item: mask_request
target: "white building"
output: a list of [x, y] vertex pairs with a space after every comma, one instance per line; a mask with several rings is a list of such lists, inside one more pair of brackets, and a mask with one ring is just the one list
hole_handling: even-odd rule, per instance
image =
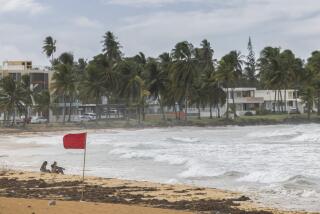
[[[249, 112], [256, 115], [256, 111], [261, 108], [261, 106], [264, 102], [264, 101], [263, 97], [257, 96], [256, 93], [257, 92], [256, 88], [229, 88], [228, 91], [228, 96], [229, 107], [231, 103], [232, 105], [233, 103], [233, 98], [236, 108], [236, 112], [238, 116], [241, 116]], [[225, 91], [227, 91], [226, 88]]]
[[[279, 112], [283, 110], [289, 112], [294, 111], [298, 111], [301, 113], [305, 112], [304, 111], [304, 106], [305, 106], [302, 100], [298, 97], [298, 93], [297, 91], [292, 89], [287, 89], [289, 90], [280, 90], [280, 94], [278, 90], [257, 90], [256, 92], [256, 96], [261, 97], [264, 99], [263, 109], [270, 111], [277, 112]], [[280, 100], [282, 100], [282, 105], [281, 107]]]
[[[275, 102], [275, 91], [271, 90], [258, 90], [255, 88], [230, 88], [223, 91], [228, 92], [228, 100], [230, 108], [233, 104], [233, 96], [234, 98], [234, 103], [236, 107], [236, 113], [239, 117], [249, 113], [255, 115], [258, 110], [266, 110], [272, 112], [281, 112], [279, 111], [294, 112], [299, 111], [300, 113], [304, 113], [304, 108], [305, 104], [303, 102], [298, 96], [297, 91], [292, 89], [285, 90], [281, 90], [281, 94], [277, 92], [277, 98]], [[188, 108], [188, 112], [189, 116], [195, 115], [199, 115], [199, 110], [196, 108], [192, 107]], [[200, 109], [200, 112], [201, 117], [208, 117], [210, 114], [210, 108]], [[225, 114], [227, 109], [227, 104], [220, 108], [220, 114], [221, 116]], [[283, 105], [282, 108], [279, 104], [279, 94], [283, 95], [282, 96]], [[213, 109], [213, 116], [219, 115], [217, 109]], [[232, 113], [229, 114], [232, 116]]]

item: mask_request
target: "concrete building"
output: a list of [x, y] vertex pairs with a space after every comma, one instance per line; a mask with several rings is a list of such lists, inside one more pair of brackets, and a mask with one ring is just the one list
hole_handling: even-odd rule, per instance
[[[241, 116], [249, 112], [256, 115], [256, 111], [261, 108], [261, 106], [264, 102], [264, 101], [263, 97], [257, 96], [257, 92], [256, 88], [229, 88], [228, 91], [228, 96], [227, 94], [229, 104], [233, 104], [233, 98], [236, 107], [237, 115]], [[227, 91], [226, 88], [225, 91]]]
[[[278, 112], [282, 111], [282, 109], [279, 105], [278, 98], [278, 90], [277, 93], [277, 101], [275, 101], [275, 91], [271, 90], [258, 90], [255, 88], [230, 88], [223, 91], [228, 92], [228, 98], [229, 106], [233, 105], [233, 96], [236, 109], [236, 113], [239, 117], [249, 113], [253, 115], [257, 114], [257, 111], [262, 111], [264, 110], [272, 112]], [[287, 103], [283, 104], [283, 110], [286, 110], [288, 113], [295, 112], [299, 111], [300, 113], [304, 113], [305, 104], [303, 102], [298, 96], [297, 92], [291, 88], [287, 90], [280, 90], [283, 98], [283, 103], [286, 96], [286, 102]], [[213, 116], [218, 116], [219, 113], [222, 116], [226, 114], [227, 108], [226, 104], [220, 108], [218, 114], [218, 109], [212, 109]], [[199, 116], [199, 109], [191, 105], [188, 109], [188, 116]], [[200, 113], [201, 117], [210, 117], [210, 110], [207, 106], [206, 108], [200, 108]], [[234, 114], [230, 113], [230, 118]]]
[[[292, 89], [287, 89], [289, 90], [280, 90], [280, 94], [278, 90], [277, 91], [273, 90], [258, 90], [256, 91], [256, 95], [263, 98], [264, 102], [262, 108], [269, 111], [278, 112], [282, 111], [282, 108], [288, 112], [297, 111], [301, 112], [299, 113], [304, 113], [304, 109], [305, 105], [301, 99], [300, 99], [297, 91]], [[281, 99], [282, 96], [282, 107], [280, 103], [279, 105]]]
[[[1, 79], [7, 76], [11, 76], [14, 80], [19, 81], [20, 81], [22, 76], [25, 75], [29, 75], [31, 84], [35, 89], [36, 90], [49, 90], [50, 88], [52, 74], [53, 72], [45, 68], [37, 66], [33, 66], [32, 61], [4, 61], [2, 66], [0, 69], [0, 79]], [[0, 112], [0, 120], [3, 120], [4, 114]]]
[[50, 88], [52, 73], [53, 72], [45, 68], [37, 66], [33, 66], [32, 61], [4, 61], [3, 64], [2, 68], [0, 70], [0, 79], [1, 79], [6, 76], [10, 76], [17, 81], [20, 81], [22, 76], [25, 75], [29, 75], [31, 84], [35, 86], [37, 89], [42, 90], [47, 90]]

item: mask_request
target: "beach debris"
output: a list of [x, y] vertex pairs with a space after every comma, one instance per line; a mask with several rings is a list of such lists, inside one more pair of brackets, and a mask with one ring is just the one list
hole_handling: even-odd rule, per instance
[[[170, 195], [164, 195], [158, 198], [150, 194], [157, 191], [162, 195], [161, 189], [153, 187], [139, 186], [129, 186], [124, 185], [114, 186], [88, 185], [86, 187], [86, 201], [97, 203], [111, 203], [132, 205], [136, 204], [158, 208], [178, 210], [186, 210], [194, 212], [206, 213], [225, 214], [272, 214], [272, 212], [260, 210], [246, 211], [242, 210], [239, 202], [249, 200], [249, 197], [243, 197], [224, 199], [215, 199], [196, 197], [192, 193], [188, 198], [193, 200], [186, 200], [186, 195], [184, 189], [179, 189], [175, 190], [174, 187], [172, 192], [177, 191], [184, 192], [182, 193], [171, 193], [178, 196], [183, 196], [181, 200], [177, 200], [173, 201], [167, 200]], [[56, 206], [56, 201], [52, 199], [53, 197], [69, 201], [80, 201], [79, 189], [82, 185], [82, 181], [67, 181], [53, 182], [53, 183], [42, 180], [30, 179], [32, 180], [23, 180], [4, 178], [0, 178], [0, 196], [8, 197], [23, 198], [45, 199], [52, 200], [48, 202], [48, 206]], [[46, 188], [39, 188], [41, 183], [46, 183]], [[199, 192], [204, 191], [199, 189]]]
[[56, 201], [54, 200], [50, 200], [48, 203], [49, 206], [56, 206]]

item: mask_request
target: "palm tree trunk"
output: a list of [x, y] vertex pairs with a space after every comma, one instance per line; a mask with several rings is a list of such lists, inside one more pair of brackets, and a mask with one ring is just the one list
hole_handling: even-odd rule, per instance
[[276, 111], [276, 107], [277, 103], [276, 105], [277, 101], [276, 103], [277, 94], [277, 90], [274, 90], [274, 101], [273, 110], [274, 114]]
[[140, 126], [141, 123], [141, 108], [139, 103], [138, 108], [138, 122]]
[[12, 125], [13, 127], [16, 123], [16, 109], [14, 106], [13, 111], [13, 116]]
[[188, 112], [188, 96], [189, 92], [188, 94], [188, 88], [189, 88], [187, 84], [186, 96], [185, 99], [185, 121], [189, 120], [188, 119], [188, 114], [187, 116]]
[[25, 127], [27, 122], [28, 114], [28, 108], [26, 107], [24, 114], [25, 117], [23, 123], [24, 128]]
[[217, 108], [218, 114], [218, 118], [221, 118], [220, 112], [220, 108], [218, 103]]
[[72, 98], [70, 95], [69, 100], [69, 109], [68, 122], [71, 122], [72, 106]]
[[212, 104], [210, 104], [210, 119], [213, 119], [212, 110]]
[[317, 99], [318, 97], [317, 104], [317, 114], [319, 117], [320, 113], [320, 91], [318, 88], [317, 93]]
[[199, 106], [198, 107], [198, 119], [201, 120], [201, 110]]
[[142, 121], [145, 121], [145, 103], [143, 98], [142, 109]]
[[311, 104], [312, 103], [308, 102], [308, 120], [310, 120], [311, 114]]
[[236, 110], [237, 112], [236, 108], [234, 96], [234, 87], [232, 90], [232, 97], [234, 112], [234, 117], [235, 119], [237, 117]]
[[283, 106], [284, 108], [283, 103], [283, 98], [281, 90], [279, 90], [280, 102], [281, 111], [283, 114], [284, 111], [284, 109]]
[[229, 119], [229, 90], [227, 85], [227, 97], [226, 102], [227, 100], [226, 113], [226, 119]]
[[297, 112], [300, 113], [300, 111], [298, 105], [298, 91], [299, 90], [295, 89], [295, 100]]
[[277, 90], [276, 100], [277, 112], [281, 111], [280, 110], [279, 105], [279, 90]]
[[67, 107], [66, 98], [64, 94], [63, 98], [64, 102], [63, 115], [63, 124], [65, 124], [66, 114], [66, 105]]
[[285, 110], [283, 111], [287, 112], [287, 90], [285, 87], [284, 91], [285, 95], [284, 93], [284, 101], [285, 105], [284, 103]]
[[98, 119], [100, 119], [100, 114], [99, 101], [99, 97], [97, 97], [96, 100], [96, 118], [95, 122], [98, 123]]
[[166, 120], [166, 116], [164, 110], [162, 102], [160, 99], [161, 98], [158, 98], [161, 112], [162, 116], [162, 119], [165, 120]]

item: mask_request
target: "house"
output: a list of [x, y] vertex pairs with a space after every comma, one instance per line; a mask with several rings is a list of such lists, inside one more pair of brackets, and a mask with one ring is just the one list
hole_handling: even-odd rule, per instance
[[[261, 108], [261, 106], [264, 102], [264, 101], [263, 97], [257, 96], [257, 92], [256, 88], [229, 88], [228, 90], [224, 88], [225, 92], [229, 91], [228, 92], [227, 96], [229, 104], [233, 104], [233, 100], [236, 107], [236, 112], [238, 116], [240, 116], [244, 115], [249, 112], [252, 114], [256, 114], [256, 111]], [[226, 110], [226, 105], [225, 107], [225, 112]]]

